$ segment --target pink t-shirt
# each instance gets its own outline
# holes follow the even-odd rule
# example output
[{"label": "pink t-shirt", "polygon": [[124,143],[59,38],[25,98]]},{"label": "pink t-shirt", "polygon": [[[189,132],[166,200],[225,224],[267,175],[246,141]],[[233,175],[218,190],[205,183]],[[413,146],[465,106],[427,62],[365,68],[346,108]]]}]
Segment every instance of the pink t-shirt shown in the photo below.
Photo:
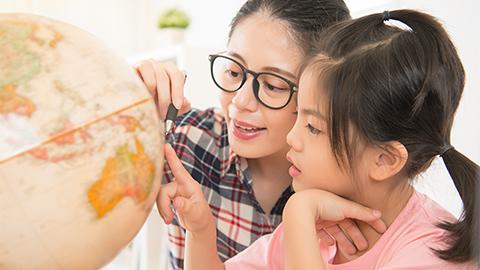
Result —
[{"label": "pink t-shirt", "polygon": [[[455,221],[452,215],[436,203],[423,194],[414,192],[408,203],[391,225],[370,250],[358,258],[343,264],[332,264],[336,251],[336,245],[328,246],[320,244],[321,254],[327,265],[327,269],[334,270],[356,270],[363,269],[400,270],[433,269],[437,270],[462,269],[475,269],[471,264],[454,264],[440,259],[430,249],[443,247],[439,241],[445,232],[434,225],[443,220]],[[284,232],[282,223],[274,232],[259,239],[245,250],[229,260],[225,262],[225,269],[253,270],[257,269],[276,270],[284,270],[283,234]]]}]

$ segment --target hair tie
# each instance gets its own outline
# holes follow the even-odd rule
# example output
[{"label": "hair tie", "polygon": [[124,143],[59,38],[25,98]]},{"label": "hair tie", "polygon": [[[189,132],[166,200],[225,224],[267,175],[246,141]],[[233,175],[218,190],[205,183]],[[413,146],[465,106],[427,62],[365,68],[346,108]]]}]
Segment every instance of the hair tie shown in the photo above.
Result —
[{"label": "hair tie", "polygon": [[382,15],[382,17],[383,21],[389,21],[390,19],[390,14],[388,10],[386,11],[384,11]]},{"label": "hair tie", "polygon": [[439,153],[439,156],[443,157],[444,154],[449,151],[455,148],[453,146],[449,144],[445,144],[441,149]]}]

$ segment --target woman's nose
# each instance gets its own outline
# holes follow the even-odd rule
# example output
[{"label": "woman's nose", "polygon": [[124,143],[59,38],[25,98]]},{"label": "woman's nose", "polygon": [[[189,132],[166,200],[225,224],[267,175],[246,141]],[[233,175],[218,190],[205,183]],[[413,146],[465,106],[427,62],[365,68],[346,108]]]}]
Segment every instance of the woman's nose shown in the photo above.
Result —
[{"label": "woman's nose", "polygon": [[234,98],[233,96],[232,102],[238,109],[243,110],[256,111],[257,109],[258,103],[253,92],[252,86],[253,86],[252,82],[253,78],[249,76],[249,77],[242,87],[237,91],[234,94]]}]

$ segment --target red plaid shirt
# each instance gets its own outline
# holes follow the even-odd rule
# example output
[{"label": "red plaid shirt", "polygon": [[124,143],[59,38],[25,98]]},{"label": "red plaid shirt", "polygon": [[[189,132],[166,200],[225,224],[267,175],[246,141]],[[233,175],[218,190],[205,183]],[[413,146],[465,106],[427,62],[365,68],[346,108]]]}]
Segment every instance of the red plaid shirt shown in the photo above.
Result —
[{"label": "red plaid shirt", "polygon": [[[232,152],[229,146],[226,123],[225,119],[219,110],[209,109],[204,111],[193,110],[177,118],[173,134],[167,136],[167,141],[173,145],[176,152],[185,167],[196,180],[202,185],[204,194],[209,204],[216,221],[217,231],[217,245],[219,257],[224,261],[232,257],[246,248],[263,235],[271,233],[281,221],[281,216],[285,203],[293,192],[291,187],[286,189],[276,203],[269,214],[264,213],[253,193],[251,176],[246,159],[238,156]],[[168,229],[170,265],[172,269],[183,269],[183,265],[185,238],[185,231],[175,218]],[[163,182],[171,182],[174,178],[167,163],[165,163]]]}]

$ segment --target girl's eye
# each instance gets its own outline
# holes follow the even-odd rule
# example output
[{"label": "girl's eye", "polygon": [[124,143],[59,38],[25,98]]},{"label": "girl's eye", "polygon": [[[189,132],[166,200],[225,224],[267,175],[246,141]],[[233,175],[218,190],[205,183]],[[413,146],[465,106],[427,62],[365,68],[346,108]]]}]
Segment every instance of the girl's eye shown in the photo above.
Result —
[{"label": "girl's eye", "polygon": [[298,111],[294,111],[293,113],[294,115],[298,115]]},{"label": "girl's eye", "polygon": [[306,127],[309,131],[311,133],[315,135],[318,135],[321,131],[318,129],[314,127],[310,124],[308,123],[306,126]]}]

